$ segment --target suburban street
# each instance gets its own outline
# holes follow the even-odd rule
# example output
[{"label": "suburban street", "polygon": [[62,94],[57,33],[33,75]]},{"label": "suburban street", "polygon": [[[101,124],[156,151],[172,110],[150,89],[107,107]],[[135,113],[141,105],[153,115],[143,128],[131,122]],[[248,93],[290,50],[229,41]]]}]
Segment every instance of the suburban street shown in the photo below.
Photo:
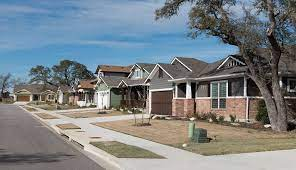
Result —
[{"label": "suburban street", "polygon": [[38,170],[42,169],[43,170],[92,170],[94,169],[99,170],[104,169],[87,157],[82,153],[62,139],[32,117],[26,112],[17,106],[11,105],[0,105],[0,170],[15,170],[19,169]]}]

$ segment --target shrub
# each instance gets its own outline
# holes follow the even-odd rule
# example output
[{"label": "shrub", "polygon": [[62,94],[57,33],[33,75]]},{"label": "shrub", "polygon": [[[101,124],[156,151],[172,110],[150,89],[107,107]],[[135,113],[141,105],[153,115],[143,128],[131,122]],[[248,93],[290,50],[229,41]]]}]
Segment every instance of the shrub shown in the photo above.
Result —
[{"label": "shrub", "polygon": [[210,119],[214,122],[217,123],[218,121],[216,113],[209,112],[208,115],[208,119]]},{"label": "shrub", "polygon": [[265,103],[265,101],[264,100],[260,100],[258,103],[257,112],[256,118],[254,118],[258,121],[262,122],[264,124],[270,124],[270,121],[268,115],[267,109]]},{"label": "shrub", "polygon": [[220,115],[218,118],[218,120],[220,123],[224,122],[225,118],[224,116]]},{"label": "shrub", "polygon": [[230,118],[230,120],[233,124],[236,120],[236,115],[234,115],[230,114],[229,116]]},{"label": "shrub", "polygon": [[209,116],[208,118],[208,114],[204,113],[199,114],[197,115],[197,119],[204,120],[208,120]]}]

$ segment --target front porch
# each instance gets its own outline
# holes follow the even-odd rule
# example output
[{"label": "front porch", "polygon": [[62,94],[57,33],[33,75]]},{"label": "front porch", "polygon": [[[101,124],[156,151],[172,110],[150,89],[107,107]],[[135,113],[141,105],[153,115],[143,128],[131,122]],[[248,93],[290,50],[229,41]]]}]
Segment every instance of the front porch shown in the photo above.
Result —
[{"label": "front porch", "polygon": [[80,107],[88,107],[95,104],[94,99],[95,94],[94,90],[87,90],[79,89],[76,95],[78,96],[77,105]]},{"label": "front porch", "polygon": [[122,94],[122,98],[120,102],[120,106],[123,108],[131,108],[146,109],[148,96],[149,95],[148,90],[148,86],[124,86],[126,87],[121,87]]}]

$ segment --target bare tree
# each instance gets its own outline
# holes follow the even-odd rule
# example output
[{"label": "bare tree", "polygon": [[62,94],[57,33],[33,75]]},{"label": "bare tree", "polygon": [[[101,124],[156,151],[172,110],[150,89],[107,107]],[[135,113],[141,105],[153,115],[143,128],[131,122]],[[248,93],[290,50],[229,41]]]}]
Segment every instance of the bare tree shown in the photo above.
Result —
[{"label": "bare tree", "polygon": [[[267,107],[268,113],[273,130],[278,131],[287,131],[287,109],[283,94],[279,82],[279,62],[284,53],[288,52],[287,48],[294,48],[296,37],[296,0],[254,0],[250,1],[240,0],[166,0],[164,6],[156,11],[156,19],[165,18],[169,18],[178,14],[181,6],[187,3],[190,5],[189,20],[190,35],[195,38],[202,33],[219,38],[223,42],[230,45],[237,46],[248,67],[248,75],[257,85],[265,101]],[[263,52],[257,49],[265,49]]]},{"label": "bare tree", "polygon": [[0,93],[0,97],[4,97],[6,92],[8,92],[11,87],[13,83],[12,82],[12,75],[9,73],[7,74],[0,75],[0,88],[1,92]]}]

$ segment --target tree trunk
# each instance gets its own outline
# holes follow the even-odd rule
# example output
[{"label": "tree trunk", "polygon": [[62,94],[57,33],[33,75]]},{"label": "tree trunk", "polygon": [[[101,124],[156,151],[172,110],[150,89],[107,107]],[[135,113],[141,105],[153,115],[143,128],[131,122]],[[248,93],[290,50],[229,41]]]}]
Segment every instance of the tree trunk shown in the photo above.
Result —
[{"label": "tree trunk", "polygon": [[273,80],[273,87],[272,89],[273,93],[271,93],[269,89],[267,84],[259,79],[254,77],[252,78],[258,87],[264,99],[268,113],[268,114],[272,128],[275,131],[287,131],[287,111],[283,95],[282,95],[281,91],[280,87],[278,89],[276,84],[280,83],[275,81],[277,80]]}]

